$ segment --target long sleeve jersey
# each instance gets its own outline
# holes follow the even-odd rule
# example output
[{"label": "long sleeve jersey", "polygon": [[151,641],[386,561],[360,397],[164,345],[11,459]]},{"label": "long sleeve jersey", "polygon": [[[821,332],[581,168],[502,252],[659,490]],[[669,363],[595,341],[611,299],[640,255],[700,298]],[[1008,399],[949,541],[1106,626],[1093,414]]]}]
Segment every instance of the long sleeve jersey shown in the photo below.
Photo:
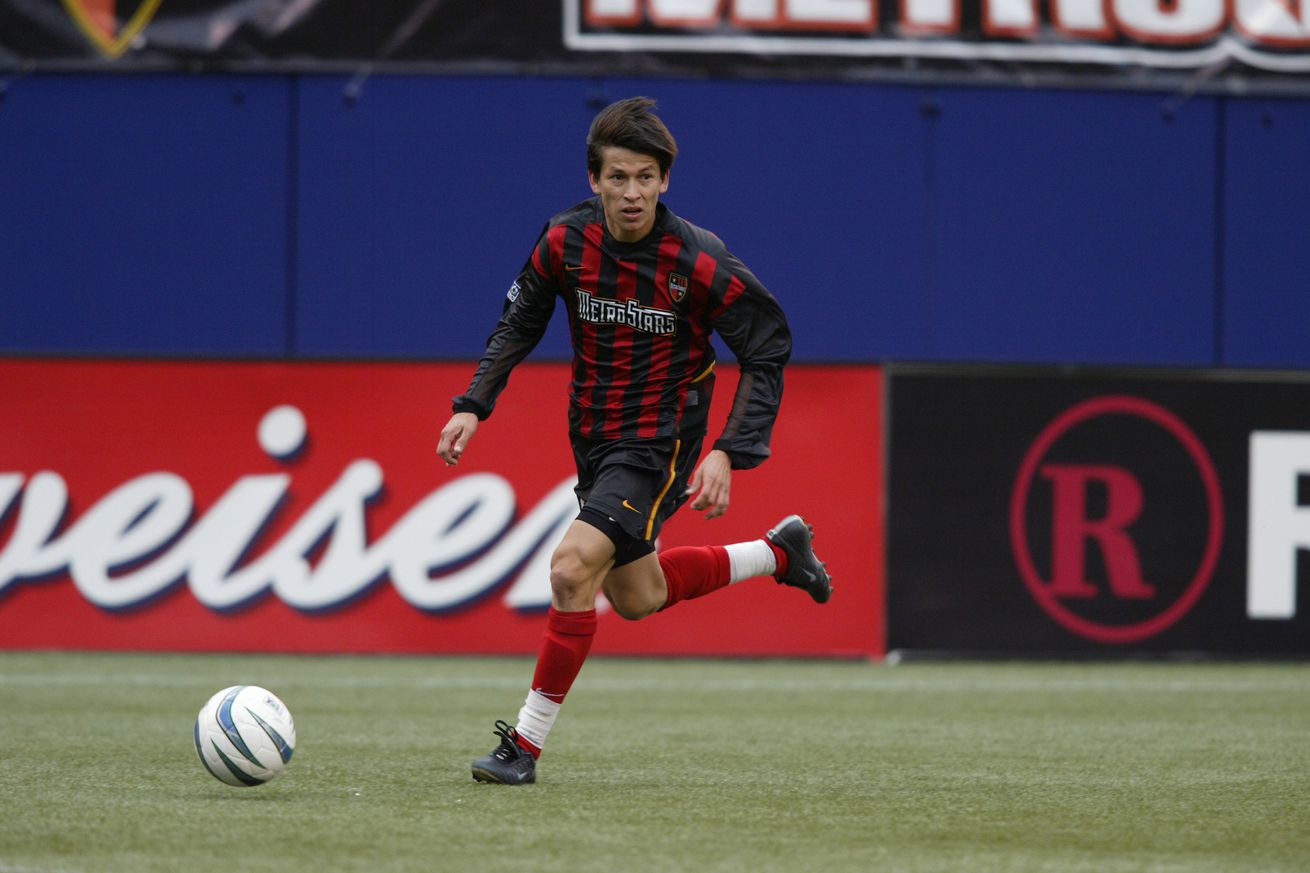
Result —
[{"label": "long sleeve jersey", "polygon": [[791,338],[786,319],[775,298],[715,235],[684,220],[659,203],[653,231],[637,243],[615,241],[606,228],[600,199],[596,196],[550,219],[530,256],[507,294],[502,314],[466,392],[454,399],[454,409],[488,418],[513,369],[536,346],[546,329],[558,298],[563,301],[568,314],[573,350],[569,419],[570,433],[593,440],[704,436],[714,379],[715,353],[709,337],[715,331],[738,359],[741,375],[726,426],[713,447],[726,451],[736,469],[754,467],[768,457],[771,433],[783,390],[783,368],[790,355]]}]

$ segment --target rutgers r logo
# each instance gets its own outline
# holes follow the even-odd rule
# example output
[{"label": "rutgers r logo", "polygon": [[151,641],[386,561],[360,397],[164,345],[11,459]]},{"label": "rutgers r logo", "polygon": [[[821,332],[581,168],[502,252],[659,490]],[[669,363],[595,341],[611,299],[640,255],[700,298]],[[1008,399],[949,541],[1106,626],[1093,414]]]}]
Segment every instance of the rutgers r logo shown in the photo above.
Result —
[{"label": "rutgers r logo", "polygon": [[1038,604],[1063,627],[1085,638],[1104,643],[1130,643],[1158,635],[1178,621],[1197,602],[1211,579],[1219,556],[1223,527],[1222,495],[1217,474],[1205,447],[1182,420],[1154,402],[1131,396],[1104,396],[1081,402],[1058,416],[1040,433],[1024,457],[1015,482],[1010,509],[1010,541],[1022,579]]}]

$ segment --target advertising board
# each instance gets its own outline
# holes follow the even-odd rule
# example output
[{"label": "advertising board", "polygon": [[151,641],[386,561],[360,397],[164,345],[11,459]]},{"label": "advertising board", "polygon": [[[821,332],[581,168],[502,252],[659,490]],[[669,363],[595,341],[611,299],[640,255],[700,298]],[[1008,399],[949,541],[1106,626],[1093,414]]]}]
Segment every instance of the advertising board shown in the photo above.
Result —
[{"label": "advertising board", "polygon": [[1310,619],[1298,596],[1310,575],[1310,383],[1306,375],[1202,371],[1121,371],[893,366],[889,368],[888,616],[890,649],[1014,653],[1084,653],[1183,652],[1278,655],[1310,653]]},{"label": "advertising board", "polygon": [[[525,363],[457,468],[446,468],[434,454],[438,434],[473,370],[470,363],[301,363],[68,360],[0,360],[6,420],[0,431],[0,648],[361,652],[534,653],[549,600],[548,555],[577,511],[566,418],[568,366]],[[842,586],[828,606],[818,607],[800,592],[756,579],[636,623],[603,609],[595,652],[620,654],[868,657],[882,652],[881,571],[879,372],[875,367],[792,367],[769,462],[734,476],[731,508],[725,517],[708,522],[686,507],[665,527],[661,546],[757,539],[783,515],[799,511],[817,526],[819,548]],[[711,420],[722,426],[737,378],[724,367]]]},{"label": "advertising board", "polygon": [[320,71],[352,64],[367,70],[424,66],[446,70],[504,69],[532,74],[545,69],[572,74],[621,75],[712,70],[719,75],[865,78],[875,73],[945,72],[1030,85],[1032,78],[1054,70],[1077,82],[1117,75],[1123,84],[1175,82],[1180,74],[1209,77],[1228,67],[1241,74],[1242,89],[1269,82],[1297,87],[1297,77],[1310,68],[1310,23],[1302,6],[1282,0],[1179,0],[1166,4],[1150,0],[1009,0],[983,3],[928,0],[565,0],[558,2],[490,4],[469,0],[364,4],[338,0],[307,0],[274,6],[218,0],[164,3],[159,0],[65,0],[58,10],[47,0],[0,0],[0,61],[21,59],[22,63],[189,69],[199,64],[246,69]]}]

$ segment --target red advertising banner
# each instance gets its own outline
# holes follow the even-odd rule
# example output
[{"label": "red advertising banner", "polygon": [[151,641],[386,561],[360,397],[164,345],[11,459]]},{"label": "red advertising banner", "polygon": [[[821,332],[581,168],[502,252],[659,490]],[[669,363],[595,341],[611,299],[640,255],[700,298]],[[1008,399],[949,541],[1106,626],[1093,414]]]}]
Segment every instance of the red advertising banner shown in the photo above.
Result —
[{"label": "red advertising banner", "polygon": [[[535,653],[549,596],[548,555],[577,510],[566,427],[567,366],[555,363],[520,366],[494,417],[483,425],[458,468],[445,468],[433,451],[452,396],[466,385],[470,364],[188,362],[0,360],[5,421],[0,430],[0,648],[42,648],[300,652]],[[710,522],[685,507],[664,529],[661,546],[753,540],[790,511],[803,513],[817,528],[816,547],[833,572],[836,589],[831,603],[819,607],[800,592],[756,579],[635,623],[603,608],[595,652],[633,655],[875,656],[884,650],[880,371],[874,367],[791,367],[770,462],[735,476],[729,514]],[[712,421],[723,422],[736,374],[724,368]]]}]

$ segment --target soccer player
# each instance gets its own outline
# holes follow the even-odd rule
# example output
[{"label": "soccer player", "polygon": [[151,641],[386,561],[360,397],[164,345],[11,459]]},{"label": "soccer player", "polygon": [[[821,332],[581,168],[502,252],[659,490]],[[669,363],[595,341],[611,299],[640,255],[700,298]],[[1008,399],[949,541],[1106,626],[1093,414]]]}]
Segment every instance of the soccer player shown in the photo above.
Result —
[{"label": "soccer player", "polygon": [[[546,330],[558,297],[568,313],[573,352],[568,428],[578,475],[579,512],[551,557],[552,602],[530,690],[513,727],[497,720],[498,747],[471,765],[475,780],[519,785],[535,781],[536,763],[567,693],[586,658],[597,626],[595,600],[602,590],[617,614],[633,621],[744,579],[771,576],[824,604],[831,595],[830,575],[811,547],[813,529],[798,515],[789,515],[759,540],[722,546],[680,547],[657,553],[653,545],[664,521],[686,501],[712,519],[728,510],[732,470],[753,468],[766,459],[792,342],[785,316],[773,296],[716,236],[676,216],[659,199],[667,190],[677,145],[648,98],[636,97],[611,104],[594,118],[587,140],[587,168],[593,197],[549,219],[530,257],[509,289],[503,312],[466,392],[453,400],[454,413],[441,432],[437,453],[450,466],[458,463],[481,422],[489,417],[513,367],[529,354]],[[711,331],[716,331],[739,361],[739,379],[727,424],[699,464],[715,376]]]}]

